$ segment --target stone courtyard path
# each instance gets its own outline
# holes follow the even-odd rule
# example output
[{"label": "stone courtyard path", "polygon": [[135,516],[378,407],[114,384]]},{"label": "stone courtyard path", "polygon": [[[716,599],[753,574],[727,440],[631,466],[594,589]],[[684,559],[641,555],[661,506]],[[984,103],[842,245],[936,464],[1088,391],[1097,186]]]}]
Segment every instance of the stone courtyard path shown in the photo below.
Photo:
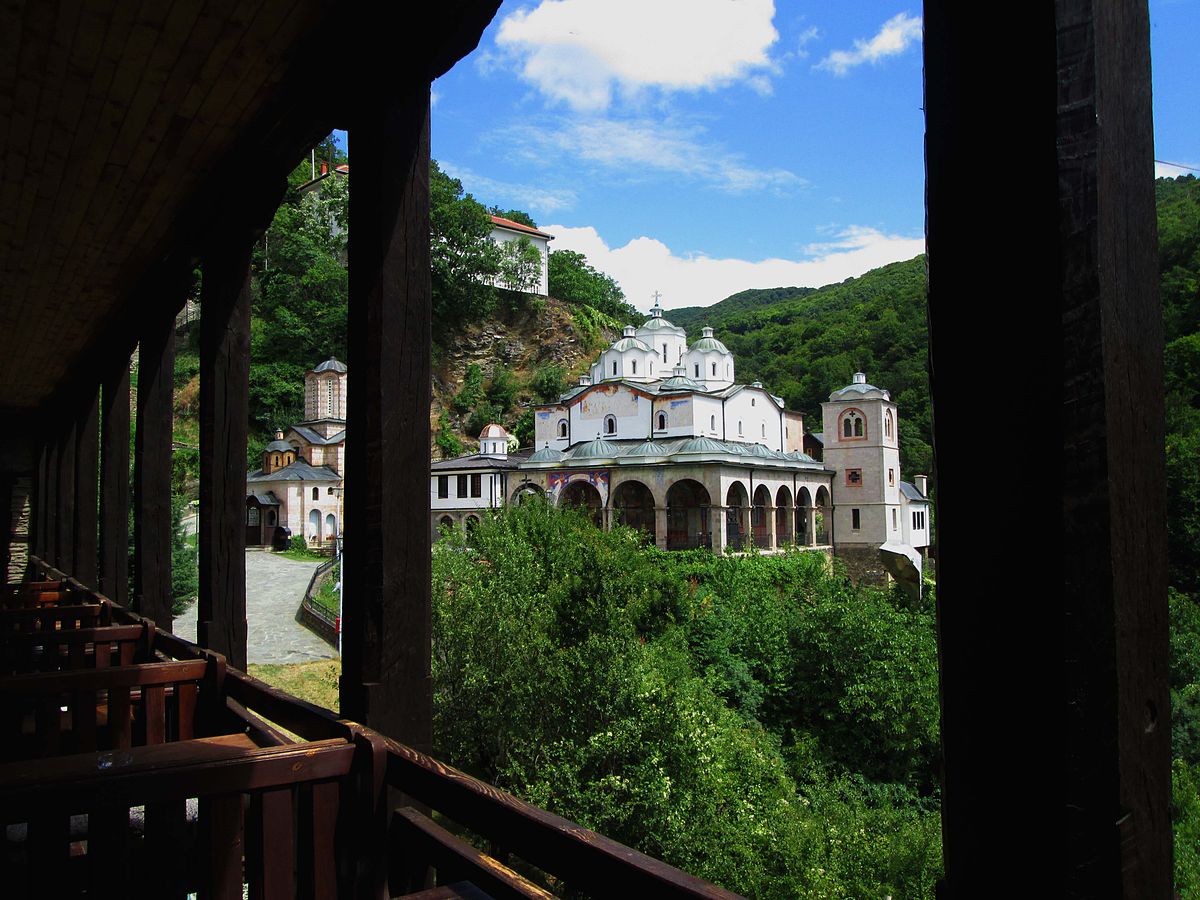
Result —
[{"label": "stone courtyard path", "polygon": [[[250,663],[273,664],[296,663],[335,657],[335,649],[297,622],[295,615],[313,572],[320,563],[290,560],[267,551],[246,551],[247,590],[247,658]],[[195,642],[197,607],[193,603],[174,623],[174,633]]]}]

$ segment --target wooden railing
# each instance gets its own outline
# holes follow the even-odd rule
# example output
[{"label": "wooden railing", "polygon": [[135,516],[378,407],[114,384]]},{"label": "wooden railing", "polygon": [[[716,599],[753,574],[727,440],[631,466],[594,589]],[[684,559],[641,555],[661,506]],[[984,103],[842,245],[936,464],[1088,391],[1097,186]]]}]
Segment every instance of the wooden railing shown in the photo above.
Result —
[{"label": "wooden railing", "polygon": [[[733,894],[526,802],[333,712],[294,697],[224,663],[223,657],[166,632],[39,561],[39,577],[62,581],[73,604],[107,608],[116,627],[152,629],[152,666],[195,665],[198,673],[219,673],[219,696],[203,726],[178,734],[179,704],[192,693],[171,691],[176,731],[115,756],[107,749],[0,764],[0,806],[5,824],[26,823],[25,866],[12,873],[12,853],[0,861],[0,878],[31,895],[46,887],[52,895],[123,895],[140,890],[130,879],[155,878],[155,896],[180,896],[196,889],[211,897],[242,897],[243,879],[254,897],[401,896],[437,884],[468,884],[443,895],[541,899],[562,891],[598,897],[728,898]],[[101,667],[93,654],[83,678],[115,678],[114,684],[136,683],[140,665]],[[88,814],[86,866],[71,851],[71,813]],[[74,677],[72,671],[0,678],[0,697],[30,695],[19,687],[30,679]],[[43,652],[62,657],[60,627],[44,634]],[[144,808],[144,831],[130,833],[130,809]],[[198,818],[187,826],[186,798],[200,798]],[[487,843],[486,853],[461,837],[468,832]],[[23,645],[38,639],[13,631]],[[388,796],[404,798],[389,810]],[[105,823],[104,832],[94,832],[92,822]]]}]

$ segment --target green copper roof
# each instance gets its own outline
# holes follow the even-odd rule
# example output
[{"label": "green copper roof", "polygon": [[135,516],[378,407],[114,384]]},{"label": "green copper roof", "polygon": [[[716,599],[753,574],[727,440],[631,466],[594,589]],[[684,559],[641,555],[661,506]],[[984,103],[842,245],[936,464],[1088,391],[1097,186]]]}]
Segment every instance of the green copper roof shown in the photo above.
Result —
[{"label": "green copper roof", "polygon": [[685,376],[673,376],[666,379],[659,385],[658,389],[660,393],[676,391],[703,391],[704,389],[696,382]]},{"label": "green copper roof", "polygon": [[590,459],[613,458],[620,455],[620,448],[615,444],[598,437],[594,440],[578,445],[568,455],[568,459]]},{"label": "green copper roof", "polygon": [[560,450],[547,446],[531,454],[528,458],[527,462],[558,462],[563,458],[563,454]]},{"label": "green copper roof", "polygon": [[635,337],[623,337],[612,344],[610,349],[620,352],[631,350],[638,350],[646,352],[653,352],[651,348],[646,343]]},{"label": "green copper roof", "polygon": [[689,439],[677,447],[675,452],[680,454],[693,453],[718,453],[722,454],[729,453],[730,449],[726,443],[710,438],[701,436]]},{"label": "green copper roof", "polygon": [[718,339],[711,337],[703,337],[692,344],[689,349],[692,351],[697,351],[727,353],[730,352],[724,344]]},{"label": "green copper roof", "polygon": [[285,440],[275,440],[270,443],[264,448],[265,452],[296,452],[295,448]]},{"label": "green copper roof", "polygon": [[654,331],[668,329],[679,331],[681,329],[662,317],[651,317],[637,330],[641,331],[645,330]]},{"label": "green copper roof", "polygon": [[669,454],[668,449],[662,445],[655,442],[653,440],[647,439],[647,440],[627,451],[624,455],[627,457],[654,457],[665,456]]}]

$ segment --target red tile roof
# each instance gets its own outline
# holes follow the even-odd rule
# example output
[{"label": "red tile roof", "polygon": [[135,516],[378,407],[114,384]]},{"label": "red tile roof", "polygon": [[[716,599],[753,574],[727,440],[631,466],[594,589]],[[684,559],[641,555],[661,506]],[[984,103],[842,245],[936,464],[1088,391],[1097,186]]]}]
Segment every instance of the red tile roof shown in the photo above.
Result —
[{"label": "red tile roof", "polygon": [[552,236],[535,228],[532,228],[524,224],[502,217],[491,215],[491,219],[494,225],[505,228],[550,239],[552,239]]}]

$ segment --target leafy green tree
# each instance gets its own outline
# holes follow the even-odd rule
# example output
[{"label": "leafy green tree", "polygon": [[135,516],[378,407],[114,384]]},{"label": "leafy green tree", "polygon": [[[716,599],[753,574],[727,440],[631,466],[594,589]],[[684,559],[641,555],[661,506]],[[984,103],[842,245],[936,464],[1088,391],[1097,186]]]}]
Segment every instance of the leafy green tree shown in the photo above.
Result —
[{"label": "leafy green tree", "polygon": [[542,265],[542,257],[540,252],[527,237],[522,236],[512,241],[507,241],[500,245],[499,277],[502,286],[512,292],[527,293],[534,291],[539,285]]},{"label": "leafy green tree", "polygon": [[444,410],[439,417],[438,429],[435,438],[435,443],[439,450],[442,459],[450,459],[455,458],[463,454],[465,448],[463,442],[451,429],[446,412]]},{"label": "leafy green tree", "polygon": [[453,403],[456,410],[460,412],[466,412],[474,408],[484,397],[484,378],[482,369],[477,363],[472,363],[467,366],[462,387],[455,396]]},{"label": "leafy green tree", "polygon": [[548,262],[549,274],[549,291],[551,296],[570,303],[588,306],[610,317],[640,323],[644,318],[631,306],[625,302],[625,296],[619,285],[609,276],[592,268],[584,255],[575,251],[551,251]]},{"label": "leafy green tree", "polygon": [[499,207],[493,206],[489,210],[492,215],[511,220],[535,229],[539,227],[528,213],[524,211],[512,209],[504,210]]},{"label": "leafy green tree", "polygon": [[535,398],[544,403],[550,403],[557,402],[566,386],[566,372],[561,366],[554,364],[546,364],[535,369],[530,380],[530,388]]},{"label": "leafy green tree", "polygon": [[505,366],[497,364],[493,369],[491,378],[487,387],[486,396],[489,402],[499,409],[502,415],[508,411],[514,404],[520,389],[520,385],[512,370]]},{"label": "leafy green tree", "polygon": [[196,600],[198,593],[198,564],[195,547],[185,535],[182,518],[189,505],[183,496],[172,495],[172,544],[171,567],[172,593],[172,614],[177,617]]},{"label": "leafy green tree", "polygon": [[432,286],[433,327],[435,335],[443,335],[462,323],[485,320],[496,309],[497,291],[492,285],[500,272],[501,253],[491,236],[492,224],[488,210],[463,189],[461,182],[443,173],[434,160],[430,161],[431,274]]}]

